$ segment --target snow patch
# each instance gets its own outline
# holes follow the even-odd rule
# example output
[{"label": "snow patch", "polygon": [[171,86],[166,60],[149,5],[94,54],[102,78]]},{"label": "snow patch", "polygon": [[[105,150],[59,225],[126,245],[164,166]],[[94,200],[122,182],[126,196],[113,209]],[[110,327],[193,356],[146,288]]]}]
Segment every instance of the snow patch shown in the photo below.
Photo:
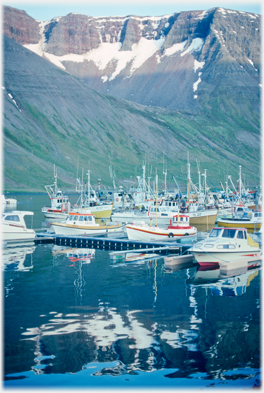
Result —
[{"label": "snow patch", "polygon": [[187,53],[191,53],[195,51],[196,52],[201,50],[203,46],[204,42],[204,40],[200,38],[195,38],[194,40],[193,38],[191,45],[180,55],[183,56],[187,54]]},{"label": "snow patch", "polygon": [[256,67],[255,69],[255,66],[252,60],[248,58],[247,57],[248,62],[254,67],[255,71],[258,71]]},{"label": "snow patch", "polygon": [[201,80],[200,75],[198,79],[193,85],[193,90],[194,92],[197,91],[199,83],[201,82]]},{"label": "snow patch", "polygon": [[18,106],[12,95],[9,93],[8,92],[8,96],[19,110],[21,113],[21,111]]},{"label": "snow patch", "polygon": [[182,52],[187,42],[187,40],[181,43],[177,43],[172,46],[171,47],[166,49],[164,55],[162,56],[170,56],[174,54],[179,51],[181,51]]},{"label": "snow patch", "polygon": [[199,62],[196,60],[194,60],[194,66],[193,68],[195,73],[199,68],[203,68],[203,67],[205,63],[203,60],[203,62]]}]

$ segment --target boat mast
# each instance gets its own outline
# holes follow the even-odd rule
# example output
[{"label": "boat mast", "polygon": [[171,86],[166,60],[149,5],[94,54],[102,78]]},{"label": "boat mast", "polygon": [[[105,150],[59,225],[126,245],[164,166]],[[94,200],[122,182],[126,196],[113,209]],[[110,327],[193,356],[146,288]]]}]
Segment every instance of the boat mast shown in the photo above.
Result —
[{"label": "boat mast", "polygon": [[187,170],[187,178],[188,182],[187,186],[188,198],[188,212],[190,209],[190,180],[191,182],[190,175],[190,169],[189,154],[188,155]]},{"label": "boat mast", "polygon": [[155,227],[157,227],[157,214],[158,198],[158,181],[157,168],[156,171],[156,212],[155,223]]},{"label": "boat mast", "polygon": [[207,199],[207,191],[206,176],[206,171],[207,171],[205,168],[204,179],[205,185],[204,186],[204,190],[205,198],[204,199],[206,205]]},{"label": "boat mast", "polygon": [[88,204],[90,204],[90,172],[91,172],[89,169],[87,173],[88,177]]},{"label": "boat mast", "polygon": [[55,164],[54,165],[54,196],[58,195],[57,194],[57,172]]},{"label": "boat mast", "polygon": [[166,201],[166,197],[167,191],[166,193],[167,189],[166,183],[167,171],[167,166],[166,169],[163,169],[163,173],[165,177],[164,186],[164,195]]},{"label": "boat mast", "polygon": [[242,183],[241,174],[241,170],[242,166],[240,164],[239,167],[239,198],[241,202],[242,200],[241,194],[242,190]]}]

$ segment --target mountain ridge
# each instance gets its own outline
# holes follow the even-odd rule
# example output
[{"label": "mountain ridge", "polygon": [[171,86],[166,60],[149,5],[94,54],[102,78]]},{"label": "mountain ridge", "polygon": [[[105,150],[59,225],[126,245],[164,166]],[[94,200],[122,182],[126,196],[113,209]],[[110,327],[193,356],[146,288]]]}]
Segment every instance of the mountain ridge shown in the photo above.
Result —
[{"label": "mountain ridge", "polygon": [[[210,101],[210,92],[218,88],[217,84],[221,84],[230,90],[244,79],[244,84],[249,84],[257,90],[260,82],[260,15],[216,8],[204,11],[185,11],[162,17],[141,17],[137,16],[117,17],[93,17],[73,13],[44,22],[37,22],[29,18],[22,24],[23,15],[9,17],[14,12],[9,8],[5,10],[4,34],[44,57],[71,74],[80,78],[90,87],[99,92],[145,105],[156,106],[179,110],[200,110],[206,102]],[[27,38],[21,33],[14,34],[16,24],[19,31],[19,20],[22,33],[26,25],[31,33]],[[231,73],[233,82],[227,79]],[[32,29],[36,30],[32,40]],[[162,91],[167,93],[161,96]]]},{"label": "mountain ridge", "polygon": [[[254,78],[238,65],[237,61],[217,62],[208,75],[206,83],[196,82],[203,78],[205,68],[200,61],[188,52],[182,56],[176,51],[177,55],[182,62],[182,74],[176,78],[171,62],[167,62],[167,72],[159,75],[153,85],[148,62],[141,67],[139,78],[141,82],[126,78],[130,85],[149,100],[155,96],[155,102],[147,106],[111,95],[113,91],[105,95],[93,88],[81,77],[69,72],[59,67],[25,47],[26,33],[21,38],[23,45],[8,37],[4,38],[3,106],[4,110],[3,126],[4,130],[4,188],[11,190],[43,190],[45,184],[50,184],[53,176],[53,163],[58,167],[58,173],[64,186],[74,186],[77,167],[92,170],[92,182],[100,178],[107,184],[111,184],[109,173],[109,166],[114,166],[117,179],[134,179],[141,174],[140,168],[145,160],[153,168],[152,179],[155,166],[162,172],[165,163],[171,175],[177,173],[186,178],[186,163],[188,151],[192,165],[198,160],[203,168],[207,168],[208,175],[213,182],[222,181],[225,175],[230,174],[237,177],[237,167],[241,164],[246,177],[256,184],[260,178],[260,90]],[[188,90],[188,94],[177,93],[177,99],[184,103],[183,107],[176,105],[177,109],[162,107],[161,103],[168,78],[184,90]],[[11,25],[5,19],[5,26],[11,26],[18,36],[22,29],[15,24],[19,17],[13,15]],[[19,16],[30,31],[30,36],[34,36],[30,18],[25,20],[25,13],[18,12]],[[198,87],[199,106],[190,104],[198,101],[192,97],[197,92],[192,90],[195,82]],[[166,100],[175,99],[175,89],[166,90]],[[199,48],[199,37],[192,39],[193,48]],[[186,87],[194,73],[195,77],[191,82],[191,89]],[[126,88],[120,85],[115,87],[119,92]],[[222,74],[228,78],[223,82]],[[39,43],[39,35],[34,37]],[[176,50],[171,47],[163,50]],[[230,85],[227,93],[226,84]],[[145,66],[145,74],[141,71]]]}]

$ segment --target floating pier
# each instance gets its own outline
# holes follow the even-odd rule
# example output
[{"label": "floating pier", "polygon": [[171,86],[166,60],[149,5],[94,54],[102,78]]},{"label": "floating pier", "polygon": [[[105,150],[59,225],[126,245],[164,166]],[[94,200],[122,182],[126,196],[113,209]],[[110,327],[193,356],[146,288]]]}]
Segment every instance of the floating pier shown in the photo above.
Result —
[{"label": "floating pier", "polygon": [[123,238],[104,237],[72,236],[65,236],[52,234],[42,233],[38,233],[35,242],[40,243],[54,242],[57,245],[74,247],[79,248],[92,248],[117,251],[118,250],[137,250],[151,252],[157,252],[162,255],[173,254],[181,254],[190,248],[193,245],[191,244],[172,242],[150,242],[132,241],[125,237]]}]

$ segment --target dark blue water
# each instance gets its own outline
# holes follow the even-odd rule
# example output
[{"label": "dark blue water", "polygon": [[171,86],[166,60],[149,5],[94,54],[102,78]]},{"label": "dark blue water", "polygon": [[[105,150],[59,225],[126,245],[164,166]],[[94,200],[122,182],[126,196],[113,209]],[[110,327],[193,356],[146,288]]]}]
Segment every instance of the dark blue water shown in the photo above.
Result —
[{"label": "dark blue water", "polygon": [[[256,269],[231,277],[220,278],[219,271],[198,271],[196,267],[173,270],[166,267],[162,258],[132,263],[113,264],[108,251],[102,250],[73,249],[48,244],[3,250],[3,338],[4,386],[8,388],[118,388],[190,388],[194,389],[209,388],[233,388],[246,389],[260,386],[260,290],[261,270]],[[34,228],[41,228],[44,218],[39,209],[49,202],[47,196],[19,196],[18,209],[35,211]]]}]

